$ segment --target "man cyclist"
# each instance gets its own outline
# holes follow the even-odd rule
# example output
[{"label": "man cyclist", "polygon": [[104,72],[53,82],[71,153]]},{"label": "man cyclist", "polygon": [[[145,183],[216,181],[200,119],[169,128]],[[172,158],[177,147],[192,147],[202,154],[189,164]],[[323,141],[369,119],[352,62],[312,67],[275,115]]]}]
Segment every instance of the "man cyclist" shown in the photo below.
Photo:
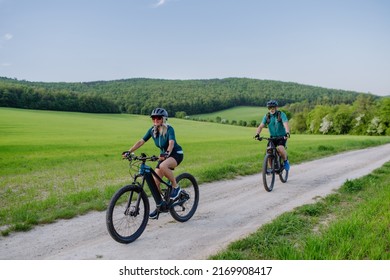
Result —
[{"label": "man cyclist", "polygon": [[290,132],[287,115],[282,111],[278,111],[278,102],[274,100],[267,101],[267,105],[269,112],[263,117],[262,121],[258,127],[256,133],[255,138],[258,139],[263,128],[268,125],[268,127],[271,138],[284,137],[277,139],[273,140],[274,143],[281,156],[284,161],[284,167],[287,172],[290,168],[286,148],[285,150],[287,140],[290,136]]}]

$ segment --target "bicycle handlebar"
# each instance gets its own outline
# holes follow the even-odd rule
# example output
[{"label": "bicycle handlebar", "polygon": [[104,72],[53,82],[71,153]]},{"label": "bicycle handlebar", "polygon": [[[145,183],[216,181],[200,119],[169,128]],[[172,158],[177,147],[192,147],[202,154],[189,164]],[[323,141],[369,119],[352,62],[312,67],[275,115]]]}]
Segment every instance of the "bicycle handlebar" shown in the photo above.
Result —
[{"label": "bicycle handlebar", "polygon": [[277,140],[284,139],[287,137],[283,136],[279,136],[281,137],[254,137],[255,140],[262,141],[263,139],[268,140]]},{"label": "bicycle handlebar", "polygon": [[143,153],[141,153],[141,156],[136,156],[135,154],[127,152],[124,152],[122,155],[125,157],[122,159],[126,159],[130,161],[137,160],[145,162],[146,161],[156,161],[160,158],[156,156],[155,155],[149,156]]}]

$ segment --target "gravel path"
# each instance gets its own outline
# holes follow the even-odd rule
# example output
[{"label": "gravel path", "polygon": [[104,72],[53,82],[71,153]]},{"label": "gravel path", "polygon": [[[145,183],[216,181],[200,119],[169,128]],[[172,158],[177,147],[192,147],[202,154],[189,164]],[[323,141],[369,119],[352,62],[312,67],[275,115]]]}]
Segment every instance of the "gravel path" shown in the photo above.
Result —
[{"label": "gravel path", "polygon": [[244,237],[282,213],[301,205],[314,202],[315,198],[327,195],[339,187],[348,179],[354,179],[370,173],[390,160],[390,144],[378,147],[348,152],[322,159],[296,165],[292,164],[288,183],[282,184],[277,177],[273,192],[268,193],[264,190],[260,174],[200,185],[200,200],[198,209],[192,219],[185,223],[178,223],[168,214],[161,214],[159,220],[150,220],[146,229],[139,239],[128,245],[116,243],[108,234],[105,223],[105,212],[94,212],[69,220],[62,220],[49,225],[39,226],[26,233],[14,233],[7,237],[0,237],[0,259],[7,260],[69,259],[80,260],[108,259],[167,260],[178,259],[183,260],[204,259],[224,248],[231,242]]}]

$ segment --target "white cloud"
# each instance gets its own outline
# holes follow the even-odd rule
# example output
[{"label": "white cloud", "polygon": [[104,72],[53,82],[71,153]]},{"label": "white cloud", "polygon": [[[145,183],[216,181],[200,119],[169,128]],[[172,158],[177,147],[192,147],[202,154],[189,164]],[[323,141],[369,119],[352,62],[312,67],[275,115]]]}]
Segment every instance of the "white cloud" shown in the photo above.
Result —
[{"label": "white cloud", "polygon": [[7,41],[12,39],[13,37],[13,35],[9,33],[7,33],[3,36],[4,40],[6,40]]},{"label": "white cloud", "polygon": [[164,5],[166,2],[166,0],[158,0],[158,3],[155,4],[155,7],[158,7]]},{"label": "white cloud", "polygon": [[151,6],[154,8],[158,8],[160,7],[168,4],[168,2],[178,2],[182,0],[154,0],[158,2],[157,3]]}]

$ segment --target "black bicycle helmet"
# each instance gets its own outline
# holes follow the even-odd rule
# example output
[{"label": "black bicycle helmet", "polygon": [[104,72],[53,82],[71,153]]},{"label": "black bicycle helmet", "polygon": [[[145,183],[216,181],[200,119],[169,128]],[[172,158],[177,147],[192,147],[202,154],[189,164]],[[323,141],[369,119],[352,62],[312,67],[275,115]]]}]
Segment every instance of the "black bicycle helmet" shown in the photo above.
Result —
[{"label": "black bicycle helmet", "polygon": [[278,102],[274,100],[271,100],[267,102],[267,107],[278,107]]},{"label": "black bicycle helmet", "polygon": [[152,117],[155,116],[161,116],[167,118],[168,118],[168,113],[165,109],[161,108],[155,108],[152,112],[150,116]]}]

